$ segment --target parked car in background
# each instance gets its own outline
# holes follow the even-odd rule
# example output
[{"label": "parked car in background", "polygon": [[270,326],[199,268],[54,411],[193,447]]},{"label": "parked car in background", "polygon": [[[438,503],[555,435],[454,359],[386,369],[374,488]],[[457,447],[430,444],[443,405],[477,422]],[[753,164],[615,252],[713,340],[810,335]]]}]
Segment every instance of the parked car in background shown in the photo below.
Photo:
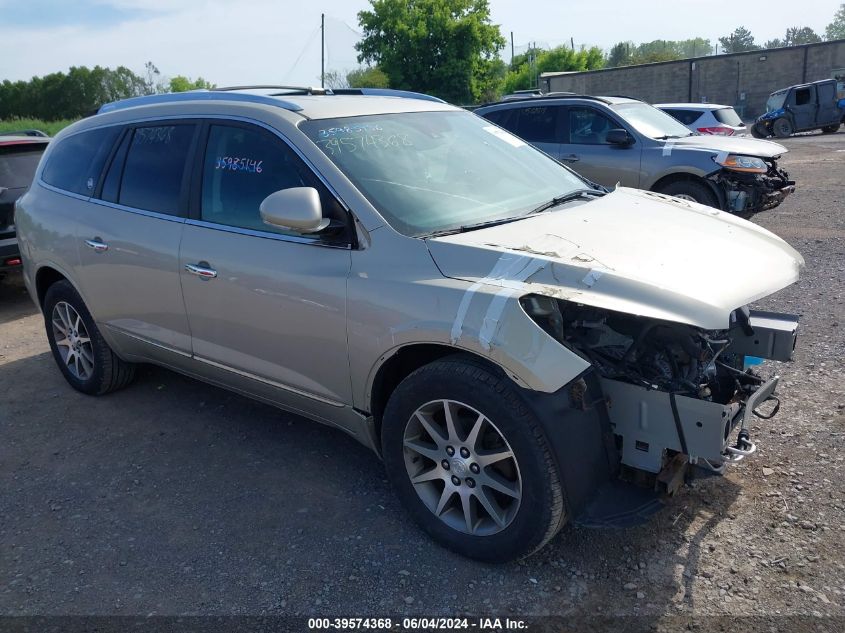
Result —
[{"label": "parked car in background", "polygon": [[750,311],[746,305],[797,281],[804,259],[787,243],[759,226],[693,203],[626,188],[600,190],[519,138],[473,114],[436,100],[303,89],[259,87],[146,96],[108,105],[59,133],[42,160],[33,185],[17,205],[26,287],[45,317],[45,331],[57,366],[73,389],[97,396],[127,386],[138,362],[156,363],[342,429],[383,457],[389,479],[409,513],[435,540],[461,553],[488,561],[507,561],[539,550],[568,521],[601,526],[640,523],[661,506],[657,494],[677,491],[690,461],[719,472],[756,451],[749,424],[779,383],[744,370],[745,355],[788,361],[795,345],[797,317]]},{"label": "parked car in background", "polygon": [[788,150],[779,144],[748,138],[696,134],[664,112],[646,103],[629,98],[552,94],[545,97],[532,97],[520,100],[513,99],[479,107],[474,112],[524,139],[565,164],[587,179],[608,187],[617,185],[645,189],[694,201],[748,218],[758,212],[775,207],[794,189],[794,183],[776,161]]},{"label": "parked car in background", "polygon": [[751,129],[752,135],[758,138],[773,136],[780,138],[786,138],[797,132],[820,130],[824,133],[835,133],[845,121],[845,99],[837,95],[837,82],[834,78],[805,84],[796,85],[771,93],[766,104],[766,113],[757,118]]},{"label": "parked car in background", "polygon": [[680,122],[692,131],[702,134],[708,134],[726,136],[743,136],[747,134],[747,128],[732,106],[713,104],[687,103],[670,103],[668,104],[654,104],[655,107],[665,112]]},{"label": "parked car in background", "polygon": [[42,136],[32,136],[0,134],[0,278],[13,269],[20,268],[21,260],[15,232],[14,214],[15,202],[29,187],[40,159],[50,139]]}]

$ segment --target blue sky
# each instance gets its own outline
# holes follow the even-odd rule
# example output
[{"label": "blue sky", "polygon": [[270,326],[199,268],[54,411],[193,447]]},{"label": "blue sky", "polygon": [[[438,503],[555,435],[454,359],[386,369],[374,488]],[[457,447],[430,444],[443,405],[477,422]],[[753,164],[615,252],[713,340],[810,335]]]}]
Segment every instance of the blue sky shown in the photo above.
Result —
[{"label": "blue sky", "polygon": [[[328,69],[346,71],[356,67],[357,11],[369,7],[367,0],[321,0],[315,3],[296,0],[13,0],[0,0],[0,79],[26,79],[78,65],[127,66],[140,73],[149,59],[166,75],[202,76],[218,85],[267,82],[318,84],[320,68],[319,13],[327,14]],[[758,42],[782,36],[788,26],[809,26],[821,33],[842,0],[801,0],[799,13],[794,1],[778,0],[639,0],[597,0],[573,2],[558,0],[490,0],[493,21],[499,25],[507,39],[511,30],[518,48],[532,41],[545,45],[558,45],[574,38],[576,45],[598,45],[606,49],[621,40],[683,39],[700,35],[714,41],[742,24],[751,30]],[[509,59],[509,46],[502,55]]]},{"label": "blue sky", "polygon": [[0,2],[2,10],[2,22],[4,28],[17,27],[32,29],[47,28],[64,25],[80,25],[94,27],[109,27],[126,21],[141,20],[154,16],[155,12],[140,7],[136,7],[106,0],[77,0],[73,1],[43,0],[26,0],[14,2]]}]

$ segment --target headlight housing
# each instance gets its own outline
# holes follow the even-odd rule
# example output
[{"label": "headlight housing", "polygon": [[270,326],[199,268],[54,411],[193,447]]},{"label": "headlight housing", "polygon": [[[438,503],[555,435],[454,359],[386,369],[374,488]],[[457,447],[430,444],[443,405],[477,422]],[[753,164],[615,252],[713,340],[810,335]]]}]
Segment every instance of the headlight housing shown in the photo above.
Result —
[{"label": "headlight housing", "polygon": [[733,171],[748,173],[758,173],[762,174],[768,171],[767,164],[761,158],[734,154],[730,154],[725,157],[719,156],[714,157],[714,161],[726,169]]}]

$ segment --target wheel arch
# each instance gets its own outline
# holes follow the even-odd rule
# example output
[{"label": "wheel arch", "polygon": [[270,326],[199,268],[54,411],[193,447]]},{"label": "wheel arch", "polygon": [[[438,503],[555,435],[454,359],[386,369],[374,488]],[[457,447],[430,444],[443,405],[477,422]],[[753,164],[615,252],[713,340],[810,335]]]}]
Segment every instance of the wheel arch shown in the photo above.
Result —
[{"label": "wheel arch", "polygon": [[73,285],[65,274],[56,267],[49,265],[43,265],[37,271],[35,277],[35,286],[38,303],[39,308],[43,311],[44,307],[44,301],[49,288],[56,283],[62,281],[67,281]]},{"label": "wheel arch", "polygon": [[419,343],[406,344],[393,350],[380,359],[380,364],[375,368],[367,390],[368,398],[368,410],[373,418],[376,437],[380,437],[383,414],[391,394],[404,379],[416,370],[430,363],[449,356],[459,355],[496,373],[505,376],[512,375],[502,367],[489,359],[471,351],[442,343]]},{"label": "wheel arch", "polygon": [[724,193],[718,185],[711,179],[687,172],[674,172],[663,176],[653,183],[649,189],[654,192],[659,193],[662,188],[671,184],[678,182],[694,182],[706,186],[716,197],[722,210],[725,210],[725,197]]}]

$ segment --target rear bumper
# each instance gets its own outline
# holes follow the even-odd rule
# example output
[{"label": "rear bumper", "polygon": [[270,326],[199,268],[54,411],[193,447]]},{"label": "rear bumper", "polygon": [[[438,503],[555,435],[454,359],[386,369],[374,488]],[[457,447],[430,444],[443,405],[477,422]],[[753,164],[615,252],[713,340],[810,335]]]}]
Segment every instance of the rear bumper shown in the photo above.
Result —
[{"label": "rear bumper", "polygon": [[5,237],[0,240],[0,270],[19,269],[21,265],[20,260],[20,255],[18,243],[16,237]]}]

